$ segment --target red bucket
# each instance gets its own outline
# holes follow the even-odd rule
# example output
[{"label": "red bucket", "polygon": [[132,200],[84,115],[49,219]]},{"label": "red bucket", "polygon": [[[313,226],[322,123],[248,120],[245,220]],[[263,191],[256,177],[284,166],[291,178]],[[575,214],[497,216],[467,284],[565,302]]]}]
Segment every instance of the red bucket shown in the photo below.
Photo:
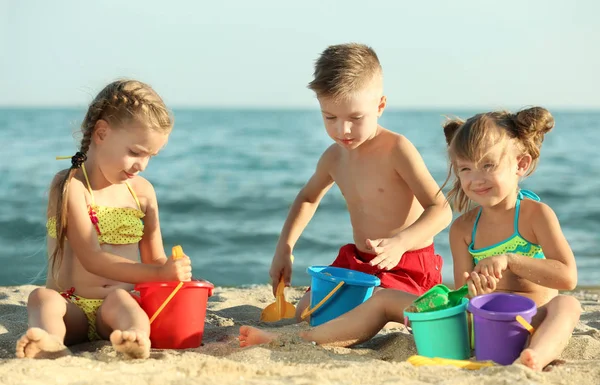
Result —
[{"label": "red bucket", "polygon": [[[185,283],[167,304],[151,324],[150,338],[152,348],[161,349],[179,349],[196,348],[201,345],[204,331],[205,318],[208,299],[212,294],[215,285],[207,281],[192,281]],[[150,318],[180,283],[176,282],[156,282],[137,284],[134,289],[140,292],[141,300],[141,306]]]}]

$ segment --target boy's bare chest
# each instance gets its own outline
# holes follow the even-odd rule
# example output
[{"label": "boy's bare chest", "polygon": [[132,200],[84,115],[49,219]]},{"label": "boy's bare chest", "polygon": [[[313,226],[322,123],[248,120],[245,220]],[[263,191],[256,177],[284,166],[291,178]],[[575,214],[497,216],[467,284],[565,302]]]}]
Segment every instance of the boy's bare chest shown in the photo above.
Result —
[{"label": "boy's bare chest", "polygon": [[333,178],[347,201],[362,200],[383,199],[388,196],[394,195],[400,193],[404,184],[402,180],[391,164],[380,158],[378,159],[372,159],[360,162],[352,162],[342,161],[333,170]]}]

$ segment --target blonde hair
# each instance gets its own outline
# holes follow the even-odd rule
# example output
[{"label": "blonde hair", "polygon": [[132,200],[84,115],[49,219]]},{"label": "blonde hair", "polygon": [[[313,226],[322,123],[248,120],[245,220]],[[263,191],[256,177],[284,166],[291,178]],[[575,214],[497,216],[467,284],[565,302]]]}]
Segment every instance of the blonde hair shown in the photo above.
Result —
[{"label": "blonde hair", "polygon": [[[104,120],[112,125],[123,127],[132,123],[140,124],[146,127],[160,132],[169,133],[173,126],[173,118],[160,96],[147,84],[134,80],[119,80],[109,84],[103,89],[99,93],[90,104],[81,126],[82,137],[79,148],[79,152],[75,157],[80,157],[84,160],[89,149],[96,124],[99,120]],[[57,190],[56,215],[56,245],[50,257],[52,271],[58,268],[62,262],[67,224],[67,208],[69,184],[79,167],[74,162],[72,166],[53,188]]]},{"label": "blonde hair", "polygon": [[525,176],[531,175],[537,167],[544,135],[554,127],[554,118],[547,109],[540,107],[533,107],[514,113],[500,111],[478,114],[465,121],[458,118],[448,120],[443,126],[447,144],[450,163],[448,175],[442,189],[454,175],[454,181],[451,189],[446,197],[460,213],[470,210],[472,204],[461,187],[456,166],[456,159],[463,159],[478,163],[486,154],[491,145],[499,143],[507,143],[512,140],[520,154],[529,154],[532,158],[532,163]]},{"label": "blonde hair", "polygon": [[318,97],[322,97],[345,98],[364,88],[377,77],[382,78],[382,69],[375,51],[370,47],[362,44],[354,43],[335,45],[327,47],[316,61],[313,75],[314,79],[308,84],[308,88],[315,92]]}]

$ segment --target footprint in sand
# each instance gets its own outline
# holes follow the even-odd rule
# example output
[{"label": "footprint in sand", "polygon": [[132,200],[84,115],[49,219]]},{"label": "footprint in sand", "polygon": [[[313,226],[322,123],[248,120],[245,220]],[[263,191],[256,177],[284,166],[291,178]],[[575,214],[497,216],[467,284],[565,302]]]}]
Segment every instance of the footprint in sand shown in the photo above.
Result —
[{"label": "footprint in sand", "polygon": [[16,356],[19,358],[57,358],[71,354],[66,346],[56,337],[47,333],[45,330],[38,328],[31,328],[16,342]]}]

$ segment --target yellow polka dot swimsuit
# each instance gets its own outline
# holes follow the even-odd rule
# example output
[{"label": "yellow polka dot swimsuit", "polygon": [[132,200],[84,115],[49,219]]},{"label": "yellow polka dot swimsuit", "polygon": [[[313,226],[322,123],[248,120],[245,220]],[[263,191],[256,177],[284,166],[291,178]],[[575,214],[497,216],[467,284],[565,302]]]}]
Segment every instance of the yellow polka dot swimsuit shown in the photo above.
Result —
[{"label": "yellow polka dot swimsuit", "polygon": [[[125,183],[130,192],[137,204],[138,208],[123,208],[103,206],[96,205],[92,189],[83,163],[81,166],[91,198],[91,203],[88,208],[90,219],[96,230],[100,244],[114,244],[118,245],[131,244],[135,244],[139,242],[143,235],[144,226],[142,220],[145,214],[141,210],[141,206],[137,197],[131,186],[126,181]],[[87,318],[88,322],[88,339],[92,341],[101,339],[96,330],[96,314],[104,299],[90,299],[79,296],[75,294],[75,287],[60,293],[64,298],[78,306],[83,311]],[[49,217],[46,225],[48,234],[51,238],[56,238],[56,216]]]},{"label": "yellow polka dot swimsuit", "polygon": [[[100,244],[115,244],[117,245],[138,243],[142,239],[144,226],[141,220],[144,216],[138,198],[129,183],[125,182],[126,185],[136,202],[138,208],[124,208],[101,206],[95,204],[93,192],[86,173],[84,170],[84,175],[86,180],[92,203],[88,206],[90,218],[97,232]],[[56,217],[53,216],[48,219],[46,226],[50,237],[56,238]],[[85,170],[83,164],[81,169]]]}]

